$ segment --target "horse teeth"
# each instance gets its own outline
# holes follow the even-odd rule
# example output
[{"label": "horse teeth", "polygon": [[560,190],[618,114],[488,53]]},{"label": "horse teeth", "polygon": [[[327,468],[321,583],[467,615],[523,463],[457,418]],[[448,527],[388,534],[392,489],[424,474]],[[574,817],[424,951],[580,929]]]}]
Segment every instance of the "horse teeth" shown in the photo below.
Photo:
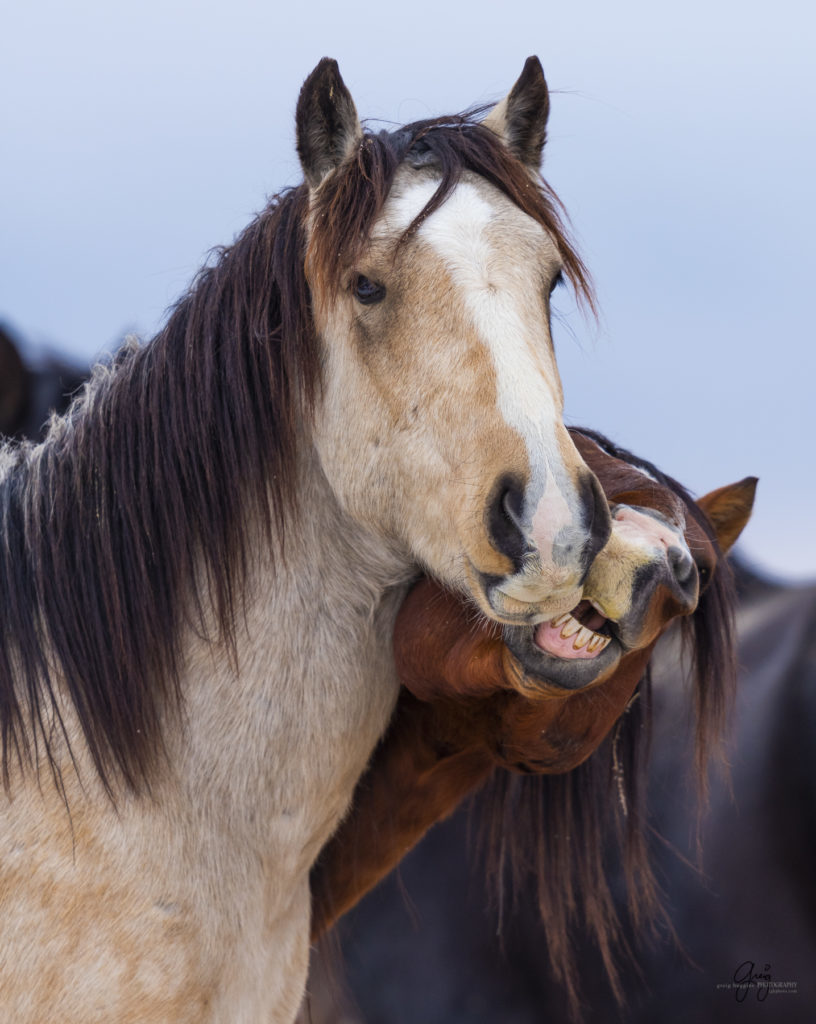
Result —
[{"label": "horse teeth", "polygon": [[568,620],[561,631],[560,635],[562,639],[567,639],[577,633],[582,628],[581,623],[570,615]]},{"label": "horse teeth", "polygon": [[567,612],[561,615],[554,618],[550,621],[550,625],[555,628],[556,628],[562,625],[572,618],[571,614]]},{"label": "horse teeth", "polygon": [[599,634],[595,634],[589,643],[587,648],[588,652],[593,653],[598,650],[602,650],[610,643],[610,638]]},{"label": "horse teeth", "polygon": [[587,628],[582,626],[575,637],[573,644],[573,650],[581,650],[587,643],[593,639],[596,634]]}]

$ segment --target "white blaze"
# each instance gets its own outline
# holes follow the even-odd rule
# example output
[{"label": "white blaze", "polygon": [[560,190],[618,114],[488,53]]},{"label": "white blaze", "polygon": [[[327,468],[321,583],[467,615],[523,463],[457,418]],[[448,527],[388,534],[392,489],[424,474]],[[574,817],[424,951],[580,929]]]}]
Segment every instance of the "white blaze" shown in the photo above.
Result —
[{"label": "white blaze", "polygon": [[[421,225],[418,236],[431,245],[444,264],[475,326],[491,355],[496,372],[499,407],[506,422],[517,429],[526,441],[533,463],[554,444],[552,425],[559,417],[552,391],[534,354],[532,343],[547,344],[549,340],[542,330],[540,338],[531,339],[519,313],[530,296],[522,293],[518,283],[522,275],[518,266],[507,267],[507,254],[492,241],[488,230],[499,214],[472,183],[460,182],[442,206]],[[408,189],[388,205],[388,230],[404,230],[429,201],[437,186],[435,181],[423,181]],[[538,274],[531,274],[533,287],[542,287]]]},{"label": "white blaze", "polygon": [[[526,499],[534,504],[525,517],[536,545],[548,561],[554,537],[561,528],[573,524],[574,517],[552,469],[563,462],[555,431],[562,415],[556,401],[558,382],[547,378],[556,373],[546,324],[537,325],[533,316],[523,317],[523,312],[541,301],[533,289],[545,287],[540,269],[509,261],[507,249],[499,246],[491,227],[501,214],[471,182],[460,182],[445,203],[422,224],[417,236],[429,244],[442,261],[462,300],[463,307],[491,356],[496,378],[498,408],[506,423],[520,433],[527,450],[531,473],[531,487]],[[438,184],[428,179],[410,187],[389,202],[384,226],[389,232],[404,230],[426,205]],[[526,231],[545,231],[519,211]]]}]

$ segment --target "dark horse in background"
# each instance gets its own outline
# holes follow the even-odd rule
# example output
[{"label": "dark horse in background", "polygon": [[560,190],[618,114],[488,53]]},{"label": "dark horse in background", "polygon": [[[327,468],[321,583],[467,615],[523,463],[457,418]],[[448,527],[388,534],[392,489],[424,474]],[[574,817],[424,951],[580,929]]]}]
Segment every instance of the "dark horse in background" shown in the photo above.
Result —
[{"label": "dark horse in background", "polygon": [[[715,771],[710,778],[709,808],[698,831],[703,857],[698,857],[697,795],[688,770],[694,755],[678,647],[670,637],[659,648],[653,664],[653,734],[647,801],[652,861],[663,890],[668,919],[651,942],[627,928],[632,956],[620,955],[626,1006],[617,1010],[600,957],[579,925],[573,934],[586,1024],[670,1024],[740,1022],[811,1024],[816,1006],[816,882],[816,587],[774,584],[737,563],[739,680],[733,730],[726,749],[731,777]],[[483,793],[469,806],[435,827],[394,873],[339,922],[344,984],[314,985],[312,1024],[415,1024],[537,1024],[570,1020],[567,1000],[552,979],[549,955],[533,886],[499,917],[496,908],[486,906],[483,877],[472,853],[473,823],[484,817]],[[625,887],[621,877],[617,890],[624,920]]]},{"label": "dark horse in background", "polygon": [[44,425],[52,412],[63,413],[67,407],[71,397],[87,377],[86,372],[64,360],[50,355],[35,360],[30,355],[26,345],[8,328],[0,323],[0,435],[37,439],[42,436]]}]

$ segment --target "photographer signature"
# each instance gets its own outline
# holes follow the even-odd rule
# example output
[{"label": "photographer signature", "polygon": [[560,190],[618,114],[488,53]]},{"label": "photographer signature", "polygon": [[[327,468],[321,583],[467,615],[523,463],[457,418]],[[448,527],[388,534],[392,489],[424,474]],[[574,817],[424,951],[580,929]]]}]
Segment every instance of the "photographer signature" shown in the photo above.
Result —
[{"label": "photographer signature", "polygon": [[735,994],[737,1002],[744,1002],[752,986],[756,988],[756,997],[758,1001],[763,1001],[767,998],[771,981],[771,964],[764,964],[764,970],[758,971],[754,961],[746,960],[737,967],[733,976],[733,981],[736,986]]}]

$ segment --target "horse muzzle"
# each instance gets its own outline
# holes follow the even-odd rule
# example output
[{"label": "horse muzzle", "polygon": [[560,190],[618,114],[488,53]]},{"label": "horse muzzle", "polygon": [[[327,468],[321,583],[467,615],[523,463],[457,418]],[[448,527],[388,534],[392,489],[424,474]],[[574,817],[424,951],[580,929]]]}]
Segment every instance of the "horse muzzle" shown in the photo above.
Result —
[{"label": "horse muzzle", "polygon": [[486,527],[492,546],[512,562],[515,572],[502,576],[480,573],[483,592],[494,615],[505,624],[533,624],[569,610],[580,600],[582,587],[594,559],[609,539],[611,526],[608,504],[597,478],[588,470],[582,469],[575,482],[566,487],[557,487],[552,473],[548,473],[542,493],[530,495],[529,485],[526,494],[518,480],[510,476],[501,477],[494,486],[486,511]]},{"label": "horse muzzle", "polygon": [[570,609],[532,626],[505,626],[504,641],[513,659],[510,668],[518,690],[527,694],[583,689],[607,679],[625,654],[647,647],[673,618],[691,613],[696,607],[699,591],[699,576],[681,527],[654,510],[621,505],[612,507],[612,535],[592,565],[583,586],[583,598]]}]

